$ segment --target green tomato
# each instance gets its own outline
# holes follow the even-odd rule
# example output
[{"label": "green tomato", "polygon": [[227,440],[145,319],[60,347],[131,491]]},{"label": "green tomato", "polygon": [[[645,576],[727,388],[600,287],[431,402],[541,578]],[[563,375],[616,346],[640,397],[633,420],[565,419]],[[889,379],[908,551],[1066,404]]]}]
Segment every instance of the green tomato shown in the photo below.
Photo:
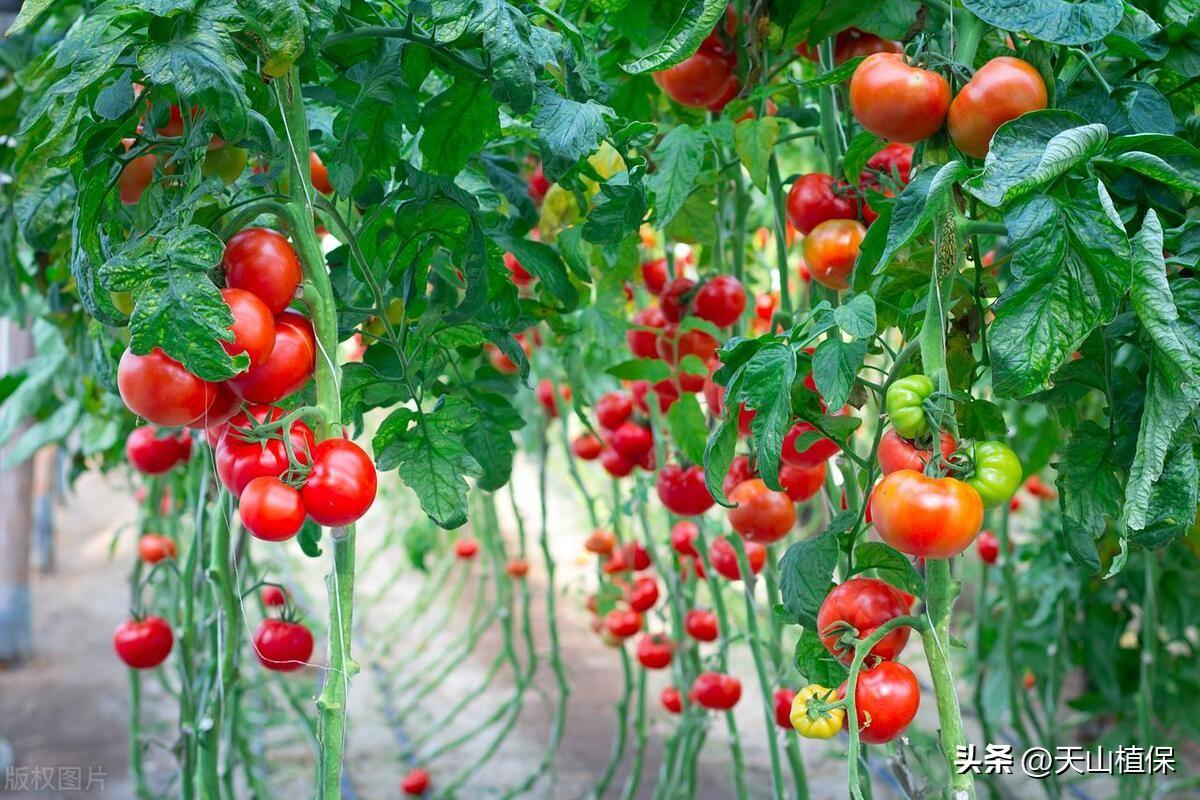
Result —
[{"label": "green tomato", "polygon": [[1004,443],[993,441],[975,442],[972,451],[972,457],[974,464],[974,473],[965,481],[978,492],[985,506],[990,507],[998,506],[1009,502],[1021,484],[1023,476],[1023,468],[1015,452]]},{"label": "green tomato", "polygon": [[130,291],[111,291],[110,298],[117,309],[127,316],[132,313],[134,306],[134,302]]},{"label": "green tomato", "polygon": [[247,165],[247,149],[228,145],[209,150],[206,154],[202,167],[202,174],[207,177],[218,175],[225,184],[230,184],[240,177]]},{"label": "green tomato", "polygon": [[888,387],[885,399],[885,405],[892,426],[899,435],[907,439],[916,439],[928,433],[929,428],[922,405],[924,400],[931,396],[934,390],[934,385],[931,379],[924,375],[917,374],[905,377],[895,381]]}]

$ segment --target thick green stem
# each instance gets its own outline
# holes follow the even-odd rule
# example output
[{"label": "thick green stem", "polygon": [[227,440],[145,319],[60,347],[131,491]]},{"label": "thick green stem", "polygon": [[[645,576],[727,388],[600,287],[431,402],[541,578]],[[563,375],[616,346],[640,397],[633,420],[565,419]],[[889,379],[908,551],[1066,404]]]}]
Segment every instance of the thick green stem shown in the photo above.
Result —
[{"label": "thick green stem", "polygon": [[958,748],[966,743],[950,656],[950,622],[955,600],[958,594],[958,586],[951,576],[949,560],[943,559],[928,559],[927,564],[927,589],[929,601],[927,605],[928,626],[922,631],[922,640],[933,683],[940,724],[940,738],[942,749],[950,769],[949,800],[972,800],[976,796],[973,776],[970,771],[960,772],[955,769]]}]

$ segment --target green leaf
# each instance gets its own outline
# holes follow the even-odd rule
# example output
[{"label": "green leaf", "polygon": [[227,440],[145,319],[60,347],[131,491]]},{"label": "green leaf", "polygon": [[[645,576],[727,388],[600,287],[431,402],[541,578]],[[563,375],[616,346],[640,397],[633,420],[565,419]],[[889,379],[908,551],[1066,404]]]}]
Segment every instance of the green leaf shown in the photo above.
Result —
[{"label": "green leaf", "polygon": [[32,425],[14,442],[5,454],[3,465],[6,469],[10,469],[22,463],[32,456],[40,449],[48,444],[65,441],[76,429],[76,424],[82,412],[82,402],[78,397],[72,397],[59,404],[47,418]]},{"label": "green leaf", "polygon": [[420,145],[424,168],[433,173],[449,176],[457,174],[475,154],[483,150],[488,141],[500,133],[498,106],[491,96],[486,83],[459,76],[451,86],[430,100],[425,106],[422,116],[422,133]]},{"label": "green leaf", "polygon": [[725,414],[707,441],[703,457],[704,473],[708,491],[718,504],[727,507],[732,505],[723,491],[723,482],[733,461],[739,433],[738,414],[727,405]]},{"label": "green leaf", "polygon": [[264,56],[263,71],[270,75],[282,75],[285,70],[298,60],[304,51],[306,19],[304,12],[297,0],[238,0],[238,5],[245,19],[245,29],[259,44]]},{"label": "green leaf", "polygon": [[671,368],[660,359],[636,358],[628,360],[607,368],[605,372],[621,380],[644,380],[655,383],[671,377]]},{"label": "green leaf", "polygon": [[906,247],[929,229],[934,218],[942,214],[954,199],[957,184],[971,169],[962,162],[953,161],[934,169],[921,170],[904,189],[891,207],[890,223],[887,229],[886,244],[873,270],[876,274],[883,271],[897,252]]},{"label": "green leaf", "polygon": [[1135,171],[1166,185],[1192,192],[1200,191],[1200,151],[1184,139],[1172,135],[1160,134],[1137,134],[1113,139],[1097,162]]},{"label": "green leaf", "polygon": [[861,369],[867,350],[867,344],[865,340],[844,341],[838,337],[833,336],[821,342],[816,348],[812,358],[813,368],[812,373],[818,390],[825,402],[832,408],[840,408],[846,404],[853,389],[857,373]]},{"label": "green leaf", "polygon": [[689,244],[708,244],[714,241],[716,212],[715,191],[710,185],[691,193],[664,231],[669,238]]},{"label": "green leaf", "polygon": [[1098,573],[1101,565],[1094,541],[1105,532],[1106,519],[1115,519],[1120,512],[1123,494],[1119,467],[1116,462],[1114,449],[1106,431],[1090,421],[1080,426],[1067,444],[1061,461],[1055,466],[1059,474],[1056,480],[1063,519],[1063,531],[1068,551],[1074,561],[1094,573]]},{"label": "green leaf", "polygon": [[1130,4],[1125,4],[1124,14],[1119,24],[1105,39],[1105,44],[1109,52],[1124,57],[1147,61],[1160,61],[1167,55],[1169,47],[1168,37],[1162,27],[1146,12]]},{"label": "green leaf", "polygon": [[422,414],[403,407],[395,410],[381,424],[372,441],[378,468],[382,471],[397,469],[403,482],[416,493],[425,513],[442,528],[451,529],[461,526],[467,519],[467,478],[482,476],[483,470],[465,445],[464,436],[480,419],[479,412],[460,397],[444,396],[432,412]]},{"label": "green leaf", "polygon": [[[810,79],[795,82],[797,87],[802,90],[821,88],[837,85],[850,80],[858,66],[865,58],[865,56],[856,56],[845,61],[829,71]],[[857,174],[855,174],[853,183],[857,183]]]},{"label": "green leaf", "polygon": [[833,317],[838,327],[848,335],[857,339],[866,339],[874,335],[877,330],[877,324],[875,302],[869,294],[860,294],[853,297],[846,303],[834,309]]},{"label": "green leaf", "polygon": [[614,181],[601,184],[596,205],[588,215],[582,229],[583,238],[592,243],[614,245],[637,232],[646,216],[648,204],[641,182],[623,183]]},{"label": "green leaf", "polygon": [[730,388],[726,396],[727,414],[735,418],[739,402],[756,411],[751,427],[755,442],[757,458],[761,476],[769,488],[779,491],[778,468],[783,439],[791,423],[791,388],[796,376],[796,358],[790,347],[781,343],[773,343],[760,348],[739,371],[739,378]]},{"label": "green leaf", "polygon": [[1071,112],[1056,110],[1046,110],[1026,114],[1001,126],[995,134],[985,161],[984,172],[964,184],[964,188],[989,206],[998,207],[1047,184],[1100,153],[1108,140],[1107,128],[1098,124],[1083,124],[1083,118]]},{"label": "green leaf", "polygon": [[995,392],[1002,397],[1021,397],[1049,386],[1051,375],[1069,359],[1095,327],[1113,319],[1130,281],[1129,244],[1121,225],[1110,217],[1100,183],[1081,182],[1060,194],[1031,196],[1011,209],[1004,219],[1010,235],[1013,280],[993,307],[995,318],[989,338]]},{"label": "green leaf", "polygon": [[602,138],[609,133],[606,118],[614,116],[614,112],[609,108],[593,101],[580,102],[562,97],[547,87],[538,88],[537,99],[539,107],[534,119],[534,125],[545,174],[551,180],[556,180],[567,172],[579,160],[594,152]]},{"label": "green leaf", "polygon": [[755,186],[761,191],[766,192],[768,183],[768,165],[780,132],[780,123],[776,117],[767,117],[762,119],[753,118],[739,122],[734,127],[735,150]]},{"label": "green leaf", "polygon": [[654,152],[655,171],[646,179],[647,187],[653,192],[657,223],[661,227],[665,227],[682,207],[692,191],[703,166],[706,138],[688,125],[680,125],[670,130],[659,143]]},{"label": "green leaf", "polygon": [[1176,439],[1166,457],[1163,470],[1151,489],[1145,523],[1141,529],[1128,531],[1129,542],[1145,547],[1159,548],[1187,534],[1196,519],[1197,504],[1200,500],[1200,488],[1196,479],[1197,471],[1197,461],[1190,433],[1182,428],[1177,434]]},{"label": "green leaf", "polygon": [[861,131],[850,142],[843,161],[843,172],[847,183],[852,186],[857,186],[861,175],[871,157],[885,147],[887,141],[866,131]]},{"label": "green leaf", "polygon": [[6,31],[7,36],[14,37],[26,30],[34,22],[49,8],[54,4],[54,0],[24,0],[15,19]]},{"label": "green leaf", "polygon": [[837,534],[845,531],[852,522],[849,515],[842,511],[832,522],[827,530],[813,538],[793,543],[788,548],[779,563],[781,598],[786,609],[807,628],[815,628],[817,613],[831,586],[839,554]]},{"label": "green leaf", "polygon": [[912,595],[921,596],[924,591],[924,581],[908,557],[883,542],[863,542],[854,549],[854,569],[852,574],[857,574],[873,569],[880,579]]},{"label": "green leaf", "polygon": [[543,243],[524,238],[504,234],[491,237],[501,246],[513,254],[528,272],[542,282],[550,297],[560,303],[559,307],[566,311],[573,310],[578,304],[579,299],[578,292],[568,276],[566,266],[556,249]]},{"label": "green leaf", "polygon": [[673,403],[667,413],[667,422],[673,440],[687,459],[694,463],[703,463],[706,447],[707,428],[705,416],[694,394],[683,393],[677,401]]},{"label": "green leaf", "polygon": [[477,415],[477,422],[463,432],[462,437],[463,445],[480,469],[476,486],[485,491],[497,491],[510,480],[516,445],[512,432],[524,427],[525,421],[507,398],[492,392],[479,391],[471,394],[468,399]]},{"label": "green leaf", "polygon": [[685,0],[676,18],[662,40],[654,50],[638,58],[621,63],[621,68],[631,74],[663,70],[679,63],[696,52],[700,44],[713,30],[725,14],[727,4],[721,0]]},{"label": "green leaf", "polygon": [[964,6],[987,23],[1007,31],[1025,34],[1051,43],[1067,45],[1080,45],[1099,41],[1116,29],[1122,18],[1124,4],[1119,0],[1015,0],[964,0]]},{"label": "green leaf", "polygon": [[794,666],[807,683],[813,683],[833,690],[847,679],[848,673],[846,666],[834,658],[822,642],[817,632],[807,626],[798,639],[794,653]]},{"label": "green leaf", "polygon": [[493,89],[498,99],[509,104],[516,113],[524,113],[530,109],[534,99],[537,77],[541,70],[540,58],[533,40],[534,35],[545,31],[532,28],[527,17],[520,9],[504,0],[481,0],[479,12],[474,21],[474,26],[482,35],[482,40],[493,75]]}]

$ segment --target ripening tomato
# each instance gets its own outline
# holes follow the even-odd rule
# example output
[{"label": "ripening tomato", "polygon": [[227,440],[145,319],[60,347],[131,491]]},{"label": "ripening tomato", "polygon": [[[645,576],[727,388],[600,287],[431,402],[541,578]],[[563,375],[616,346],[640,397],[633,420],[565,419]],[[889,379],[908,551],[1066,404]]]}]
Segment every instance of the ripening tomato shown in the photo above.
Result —
[{"label": "ripening tomato", "polygon": [[850,28],[839,33],[836,38],[834,60],[839,65],[855,57],[871,55],[875,53],[901,53],[903,49],[901,43],[893,40],[886,40],[874,34],[862,31],[856,28]]},{"label": "ripening tomato", "polygon": [[327,168],[316,152],[310,150],[310,173],[311,185],[319,192],[326,195],[332,194],[334,190],[329,180]]},{"label": "ripening tomato", "polygon": [[[708,553],[708,560],[713,569],[720,575],[728,580],[742,580],[740,565],[735,547],[726,537],[718,537],[711,543]],[[753,575],[759,574],[765,564],[767,552],[764,546],[756,542],[747,540],[742,543],[748,564]]]},{"label": "ripening tomato", "polygon": [[699,535],[699,531],[696,525],[689,520],[680,520],[672,527],[670,535],[670,542],[672,549],[680,555],[698,557],[698,553],[694,543]]},{"label": "ripening tomato", "polygon": [[[227,489],[239,497],[250,481],[258,477],[281,477],[290,466],[282,430],[276,428],[264,441],[250,431],[252,418],[256,423],[273,422],[282,418],[286,413],[277,407],[259,405],[251,407],[233,417],[216,446],[214,458],[218,476]],[[300,420],[290,422],[287,433],[294,456],[300,464],[308,464],[315,445],[313,433],[307,424]]]},{"label": "ripening tomato", "polygon": [[341,527],[351,524],[363,516],[371,506],[376,496],[377,480],[375,467],[369,456],[356,444],[346,439],[332,438],[318,443],[312,453],[312,465],[301,491],[306,512],[316,523],[328,527]]},{"label": "ripening tomato", "polygon": [[692,516],[703,514],[715,503],[707,488],[703,468],[697,465],[685,468],[673,463],[662,468],[658,474],[656,488],[659,499],[668,510],[680,516]]},{"label": "ripening tomato", "polygon": [[260,593],[261,600],[265,606],[272,607],[280,607],[286,605],[288,601],[287,593],[281,587],[274,585],[268,585],[263,587]]},{"label": "ripening tomato", "polygon": [[608,434],[608,445],[626,460],[636,463],[642,460],[654,447],[653,437],[649,429],[634,422],[627,421],[622,423]]},{"label": "ripening tomato", "polygon": [[244,353],[248,356],[251,368],[262,365],[271,354],[275,341],[275,321],[271,312],[257,296],[245,290],[233,288],[221,289],[222,296],[233,315],[233,322],[229,329],[233,335],[233,341],[221,341],[224,348],[231,356]]},{"label": "ripening tomato", "polygon": [[262,228],[248,228],[234,235],[226,243],[223,260],[227,286],[246,290],[257,296],[273,314],[281,314],[294,297],[302,276],[296,253],[286,239],[278,231]]},{"label": "ripening tomato", "polygon": [[138,547],[139,557],[144,563],[154,564],[168,558],[176,558],[176,546],[174,540],[167,536],[156,533],[146,533],[139,538]]},{"label": "ripening tomato", "polygon": [[787,218],[795,228],[807,236],[817,225],[830,220],[853,220],[858,218],[858,203],[852,189],[843,181],[835,182],[830,175],[822,173],[810,173],[799,178],[792,184],[787,197]]},{"label": "ripening tomato", "polygon": [[666,323],[678,323],[688,314],[696,286],[695,281],[684,277],[679,277],[667,284],[662,293],[659,308]]},{"label": "ripening tomato", "polygon": [[757,295],[755,305],[755,313],[757,318],[765,322],[770,322],[779,303],[780,298],[777,292],[765,293]]},{"label": "ripening tomato", "polygon": [[616,478],[625,477],[632,473],[637,465],[636,462],[627,460],[611,447],[605,447],[600,454],[599,458],[601,465],[609,475]]},{"label": "ripening tomato", "polygon": [[777,726],[786,730],[792,730],[792,726],[790,718],[793,703],[797,693],[794,690],[786,688],[779,688],[773,694],[773,703],[775,719]]},{"label": "ripening tomato", "polygon": [[[493,368],[502,373],[511,375],[519,373],[519,367],[509,356],[493,344],[489,343],[485,347],[489,362]],[[527,359],[532,351],[532,345],[518,334],[516,338]]]},{"label": "ripening tomato", "polygon": [[682,712],[682,695],[678,688],[672,686],[668,686],[663,689],[660,696],[660,700],[663,706],[669,713],[678,714]]},{"label": "ripening tomato", "polygon": [[856,68],[850,83],[850,104],[855,117],[866,130],[882,138],[905,143],[914,143],[925,139],[937,132],[945,119],[952,98],[948,81],[939,73],[906,64],[902,53],[876,53],[869,56]]},{"label": "ripening tomato", "polygon": [[[903,438],[894,430],[890,429],[881,437],[877,452],[877,457],[881,472],[886,475],[901,469],[905,469],[922,472],[932,455],[930,449],[919,449],[914,442]],[[948,458],[954,453],[957,444],[953,436],[947,431],[940,431],[940,449],[943,457]]]},{"label": "ripening tomato", "polygon": [[525,270],[517,258],[510,252],[505,252],[503,256],[503,262],[510,275],[512,281],[516,286],[521,287],[531,284],[533,280],[533,276]]},{"label": "ripening tomato", "polygon": [[692,609],[686,613],[684,621],[685,632],[694,639],[701,642],[711,642],[717,640],[719,633],[718,618],[712,611],[700,609]]},{"label": "ripening tomato", "polygon": [[674,647],[673,642],[663,634],[644,634],[639,640],[636,650],[636,657],[640,664],[647,669],[659,670],[668,667],[673,659]]},{"label": "ripening tomato", "polygon": [[849,288],[849,276],[854,267],[866,230],[862,224],[852,219],[835,219],[820,223],[803,240],[804,261],[812,279],[829,288],[843,290]]},{"label": "ripening tomato", "polygon": [[653,73],[654,82],[675,102],[692,108],[705,108],[719,101],[726,95],[733,76],[733,61],[724,55],[701,50],[671,68]]},{"label": "ripening tomato", "polygon": [[999,555],[999,543],[997,537],[991,531],[982,530],[977,538],[976,543],[977,552],[981,560],[988,565],[996,563]]},{"label": "ripening tomato", "polygon": [[[885,661],[858,674],[854,692],[860,740],[869,744],[881,744],[891,741],[901,734],[914,719],[919,707],[920,691],[916,677],[908,667],[894,661]],[[846,696],[846,684],[842,683],[838,691],[838,698]],[[849,719],[842,724],[848,730]]]},{"label": "ripening tomato", "polygon": [[975,158],[983,158],[987,155],[992,137],[1001,125],[1026,113],[1046,108],[1048,101],[1047,88],[1038,70],[1029,63],[1014,57],[1002,56],[992,59],[977,70],[972,78],[961,88],[949,107],[947,125],[951,139],[960,151]]},{"label": "ripening tomato", "polygon": [[291,672],[303,667],[311,656],[314,646],[313,636],[306,626],[300,623],[276,619],[264,619],[260,624],[254,636],[254,648],[261,664],[269,670],[281,672]]},{"label": "ripening tomato", "polygon": [[827,471],[827,464],[824,460],[812,466],[802,467],[787,463],[780,463],[778,476],[780,484],[793,502],[803,502],[815,496],[824,485]]},{"label": "ripening tomato", "polygon": [[616,539],[614,534],[610,531],[602,529],[594,529],[585,543],[585,549],[590,552],[599,555],[606,555],[612,552],[616,545]]},{"label": "ripening tomato", "polygon": [[640,631],[642,627],[642,616],[635,611],[627,609],[613,609],[606,614],[604,620],[605,630],[613,636],[620,639],[630,638]]},{"label": "ripening tomato", "polygon": [[572,440],[571,448],[573,453],[579,458],[586,461],[592,461],[599,457],[604,447],[603,442],[593,434],[585,432],[579,435]]},{"label": "ripening tomato", "polygon": [[711,710],[728,710],[734,707],[740,698],[742,689],[740,681],[734,676],[716,672],[708,671],[699,674],[695,680],[689,693],[689,698],[702,707]]},{"label": "ripening tomato", "polygon": [[141,426],[133,430],[127,438],[124,449],[125,457],[132,467],[144,474],[162,474],[189,458],[191,450],[191,437],[185,433],[171,434],[164,434],[151,426]]},{"label": "ripening tomato", "polygon": [[478,551],[478,541],[472,538],[462,538],[455,541],[454,548],[456,557],[462,560],[468,560],[474,558]]},{"label": "ripening tomato", "polygon": [[119,393],[127,408],[137,416],[164,427],[176,427],[192,422],[204,414],[213,403],[216,393],[215,385],[196,377],[178,362],[168,356],[158,347],[143,355],[137,355],[127,349],[122,356],[118,365],[117,378]]},{"label": "ripening tomato", "polygon": [[627,593],[627,601],[631,609],[637,612],[643,613],[653,608],[659,597],[659,589],[657,581],[651,576],[637,576]]},{"label": "ripening tomato", "polygon": [[113,640],[114,648],[119,658],[128,666],[135,669],[150,669],[158,666],[168,657],[173,645],[173,634],[167,621],[158,616],[148,616],[140,619],[134,618],[121,623],[115,631]]},{"label": "ripening tomato", "polygon": [[746,305],[746,292],[742,285],[735,277],[728,275],[719,275],[702,283],[691,301],[695,315],[719,327],[727,327],[733,324],[741,317]]},{"label": "ripening tomato", "polygon": [[294,488],[275,477],[256,477],[248,483],[239,496],[239,515],[245,528],[257,539],[274,542],[285,541],[296,535],[304,524],[306,512],[300,493]]},{"label": "ripening tomato", "polygon": [[801,421],[794,424],[785,436],[781,450],[781,459],[788,464],[801,467],[810,468],[824,463],[841,449],[837,443],[827,437],[823,437],[809,445],[802,451],[798,451],[796,447],[797,439],[806,433],[817,430],[811,423]]},{"label": "ripening tomato", "polygon": [[[817,618],[817,629],[827,650],[844,663],[850,664],[854,656],[854,649],[843,644],[840,640],[845,631],[833,628],[837,624],[844,624],[857,631],[855,638],[863,639],[871,635],[879,626],[896,617],[908,615],[911,604],[910,597],[884,581],[872,578],[853,577],[833,588],[821,604]],[[891,660],[897,657],[907,643],[912,629],[902,626],[892,630],[872,648],[869,655],[884,660]]]},{"label": "ripening tomato", "polygon": [[530,567],[528,561],[522,558],[511,558],[506,565],[506,572],[509,577],[516,579],[522,579],[528,574]]},{"label": "ripening tomato", "polygon": [[[556,419],[558,415],[558,404],[554,394],[554,383],[548,378],[542,378],[535,390],[535,396],[551,419]],[[559,388],[559,394],[564,405],[570,405],[573,395],[570,386],[564,385]]]},{"label": "ripening tomato", "polygon": [[223,144],[219,138],[214,136],[204,157],[201,168],[202,175],[206,177],[218,177],[224,185],[232,184],[241,176],[245,169],[248,158],[248,153],[246,149],[232,145]]},{"label": "ripening tomato", "polygon": [[738,485],[729,496],[729,500],[737,505],[726,510],[730,525],[748,541],[769,544],[784,538],[795,525],[796,517],[795,507],[790,497],[784,492],[772,491],[761,479],[755,478]]},{"label": "ripening tomato", "polygon": [[632,325],[652,329],[650,330],[637,330],[632,328],[626,332],[626,342],[631,352],[637,357],[654,359],[658,358],[658,335],[656,331],[663,328],[666,324],[666,320],[660,308],[656,306],[651,306],[635,313],[631,321]]},{"label": "ripening tomato", "polygon": [[419,797],[425,794],[428,790],[430,783],[430,777],[427,770],[421,768],[417,768],[410,771],[403,780],[401,786],[403,792],[410,796]]},{"label": "ripening tomato", "polygon": [[268,358],[262,364],[227,380],[227,384],[242,398],[252,403],[273,403],[298,391],[307,383],[315,368],[316,344],[311,322],[301,314],[286,311],[275,318],[275,334],[274,345]]},{"label": "ripening tomato", "polygon": [[651,294],[658,295],[663,291],[668,279],[667,258],[657,258],[642,263],[640,267],[643,281],[647,289]]},{"label": "ripening tomato", "polygon": [[1024,484],[1024,488],[1032,495],[1037,498],[1051,500],[1056,499],[1058,495],[1056,490],[1035,474],[1029,477]]},{"label": "ripening tomato", "polygon": [[974,539],[981,527],[983,518],[983,504],[978,492],[967,484],[952,477],[932,478],[911,470],[899,470],[885,476],[872,492],[870,506],[875,527],[884,541],[903,553],[928,558],[950,558],[963,551]]}]

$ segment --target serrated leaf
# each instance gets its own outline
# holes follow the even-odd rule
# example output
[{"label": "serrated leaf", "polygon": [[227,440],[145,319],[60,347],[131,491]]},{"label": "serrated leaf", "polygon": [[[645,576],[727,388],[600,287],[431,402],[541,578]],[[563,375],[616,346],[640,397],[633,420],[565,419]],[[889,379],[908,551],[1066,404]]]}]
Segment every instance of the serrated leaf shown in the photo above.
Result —
[{"label": "serrated leaf", "polygon": [[660,227],[665,227],[682,207],[692,191],[703,166],[706,138],[688,125],[679,125],[669,131],[654,150],[655,171],[646,179],[647,188],[654,194],[657,223]]},{"label": "serrated leaf", "polygon": [[964,6],[989,24],[1007,31],[1018,32],[1048,42],[1065,45],[1081,45],[1099,41],[1113,31],[1121,21],[1124,5],[1120,0],[964,0]]},{"label": "serrated leaf", "polygon": [[420,148],[425,169],[440,175],[452,176],[458,173],[476,153],[480,152],[489,139],[499,135],[499,109],[486,83],[459,76],[451,86],[430,100],[425,106],[422,116],[422,133]]},{"label": "serrated leaf", "polygon": [[728,5],[721,0],[685,0],[676,18],[655,50],[636,59],[621,63],[621,68],[627,72],[633,74],[666,69],[679,63],[694,53],[702,41],[709,35],[724,16]]},{"label": "serrated leaf", "polygon": [[781,599],[787,610],[807,628],[815,628],[817,613],[832,584],[834,572],[837,565],[839,553],[837,534],[845,531],[852,521],[843,513],[836,517],[826,531],[815,537],[791,544],[779,562]]},{"label": "serrated leaf", "polygon": [[794,666],[807,683],[813,683],[833,690],[847,679],[848,673],[846,666],[837,660],[825,647],[816,631],[806,627],[797,641],[793,658]]},{"label": "serrated leaf", "polygon": [[867,350],[867,342],[863,340],[846,341],[834,336],[823,340],[816,348],[813,355],[813,367],[812,374],[818,390],[825,402],[832,408],[840,408],[846,404],[853,389],[856,376],[862,366]]},{"label": "serrated leaf", "polygon": [[964,188],[989,206],[998,207],[1048,183],[1089,160],[1103,150],[1108,138],[1107,129],[1102,125],[1085,123],[1082,117],[1071,112],[1059,110],[1046,110],[1026,114],[1001,126],[994,136],[981,174],[965,183]]},{"label": "serrated leaf", "polygon": [[707,427],[704,413],[701,409],[695,395],[690,393],[683,393],[677,401],[673,403],[667,413],[667,422],[673,440],[687,459],[694,463],[703,463],[706,447]]},{"label": "serrated leaf", "polygon": [[756,188],[763,192],[767,192],[769,162],[780,133],[779,120],[774,117],[766,117],[762,119],[754,118],[738,122],[735,126],[734,134],[735,150]]},{"label": "serrated leaf", "polygon": [[[796,358],[790,347],[780,343],[765,345],[756,352],[739,371],[739,378],[727,394],[726,404],[729,409],[738,409],[738,402],[756,411],[751,425],[761,477],[770,489],[780,490],[778,468],[783,439],[791,424],[791,386],[796,377]],[[730,415],[737,417],[736,412],[730,411]]]},{"label": "serrated leaf", "polygon": [[850,301],[834,309],[833,316],[835,322],[841,330],[852,337],[859,339],[866,339],[874,335],[877,330],[877,324],[875,303],[872,297],[866,293],[853,296]]},{"label": "serrated leaf", "polygon": [[921,596],[924,591],[924,581],[908,557],[883,542],[863,542],[854,549],[854,575],[869,570],[874,570],[880,579],[912,595]]}]

